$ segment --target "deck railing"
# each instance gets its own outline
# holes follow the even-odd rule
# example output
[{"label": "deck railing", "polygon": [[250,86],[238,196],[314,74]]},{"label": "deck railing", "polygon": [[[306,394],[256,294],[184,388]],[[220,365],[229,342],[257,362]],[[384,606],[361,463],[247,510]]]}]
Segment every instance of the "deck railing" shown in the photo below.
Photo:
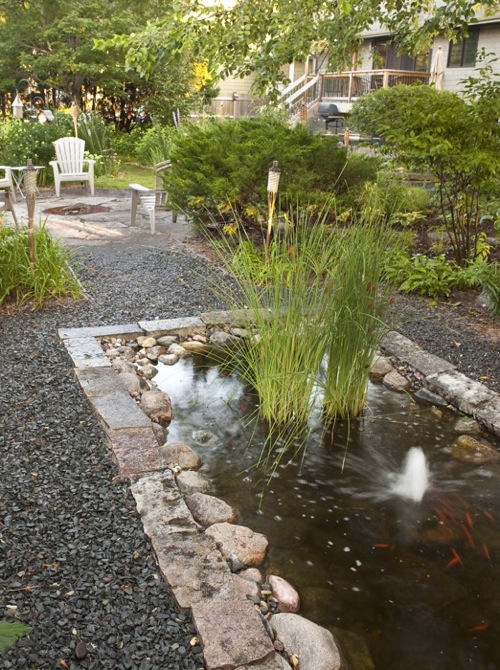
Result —
[{"label": "deck railing", "polygon": [[398,84],[408,85],[429,82],[430,73],[385,69],[379,70],[359,70],[337,73],[310,75],[303,82],[301,88],[295,88],[292,93],[282,96],[282,102],[293,118],[304,105],[308,109],[316,103],[326,99],[331,101],[351,103],[360,96],[378,89],[392,87]]},{"label": "deck railing", "polygon": [[[291,118],[297,117],[302,109],[309,109],[322,100],[337,102],[351,103],[362,95],[381,88],[393,87],[398,84],[408,85],[429,82],[430,73],[385,69],[379,70],[358,70],[339,73],[317,74],[304,75],[287,86],[281,94],[281,104],[285,106]],[[208,113],[222,118],[226,116],[235,118],[252,115],[264,104],[265,100],[258,100],[245,97],[240,98],[234,96],[214,98],[210,105]]]}]

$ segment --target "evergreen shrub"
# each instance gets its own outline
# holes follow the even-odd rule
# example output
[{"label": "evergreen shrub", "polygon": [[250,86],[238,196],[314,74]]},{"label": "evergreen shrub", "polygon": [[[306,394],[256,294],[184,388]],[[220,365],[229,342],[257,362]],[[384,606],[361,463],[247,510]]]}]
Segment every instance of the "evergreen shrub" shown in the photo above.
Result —
[{"label": "evergreen shrub", "polygon": [[172,172],[165,175],[165,183],[172,206],[177,210],[187,212],[196,223],[217,222],[226,224],[235,220],[244,224],[262,223],[267,217],[267,198],[266,194],[268,171],[274,161],[278,161],[281,170],[278,209],[294,208],[299,205],[319,207],[334,197],[350,195],[368,179],[375,179],[378,160],[368,156],[350,156],[345,147],[339,146],[336,138],[315,136],[303,124],[290,127],[288,123],[274,117],[264,117],[219,121],[207,121],[201,124],[187,124],[172,134],[169,157],[172,162]]}]

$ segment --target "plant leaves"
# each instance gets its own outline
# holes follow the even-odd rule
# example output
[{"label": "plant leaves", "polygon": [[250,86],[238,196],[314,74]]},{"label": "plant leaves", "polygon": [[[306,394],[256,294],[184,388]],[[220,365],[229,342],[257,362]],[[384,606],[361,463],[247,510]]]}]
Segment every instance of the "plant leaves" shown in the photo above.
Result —
[{"label": "plant leaves", "polygon": [[20,637],[31,630],[30,627],[18,622],[14,622],[0,621],[0,652],[5,651],[15,644]]}]

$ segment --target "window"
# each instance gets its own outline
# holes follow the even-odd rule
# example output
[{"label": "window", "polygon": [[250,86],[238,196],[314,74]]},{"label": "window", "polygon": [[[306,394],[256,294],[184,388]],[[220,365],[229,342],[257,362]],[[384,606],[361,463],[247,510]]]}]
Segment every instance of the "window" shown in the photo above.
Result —
[{"label": "window", "polygon": [[475,66],[478,47],[479,29],[477,28],[470,28],[468,36],[464,38],[459,38],[456,43],[450,43],[448,63],[448,67],[471,67]]}]

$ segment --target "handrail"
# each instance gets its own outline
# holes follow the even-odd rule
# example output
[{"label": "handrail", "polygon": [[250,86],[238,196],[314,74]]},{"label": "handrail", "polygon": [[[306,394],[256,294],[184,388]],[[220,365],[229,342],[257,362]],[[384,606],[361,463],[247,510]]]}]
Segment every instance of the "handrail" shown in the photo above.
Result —
[{"label": "handrail", "polygon": [[308,90],[314,86],[319,82],[322,75],[317,74],[314,78],[309,80],[307,84],[291,95],[285,100],[283,101],[286,106],[291,105],[298,98],[304,95]]},{"label": "handrail", "polygon": [[281,91],[280,98],[283,99],[290,94],[293,90],[302,86],[303,82],[307,80],[308,74],[303,74],[302,76],[295,80],[289,82],[289,84]]}]

